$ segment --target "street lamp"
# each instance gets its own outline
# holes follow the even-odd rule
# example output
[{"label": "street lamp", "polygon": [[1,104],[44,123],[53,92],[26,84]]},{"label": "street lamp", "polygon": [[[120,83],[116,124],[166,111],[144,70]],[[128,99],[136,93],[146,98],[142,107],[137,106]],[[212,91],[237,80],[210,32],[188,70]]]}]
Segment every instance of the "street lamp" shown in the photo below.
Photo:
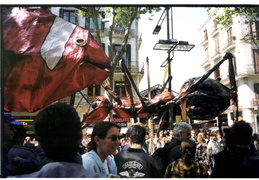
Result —
[{"label": "street lamp", "polygon": [[[153,50],[166,50],[170,54],[170,52],[175,51],[190,51],[195,45],[187,43],[189,42],[187,41],[179,41],[179,43],[176,39],[172,39],[162,40],[160,39],[158,43],[157,42],[153,48]],[[163,64],[159,67],[164,67],[169,63],[170,63],[172,59],[171,60],[170,56],[162,63]],[[170,73],[169,76],[171,75]]]},{"label": "street lamp", "polygon": [[154,50],[166,50],[171,52],[172,51],[189,51],[196,45],[189,44],[188,41],[179,41],[179,43],[176,39],[172,39],[162,40],[160,39],[158,43],[156,43],[153,49]]},{"label": "street lamp", "polygon": [[156,25],[155,30],[154,28],[153,34],[157,35],[160,31],[161,30],[161,26],[160,25]]}]

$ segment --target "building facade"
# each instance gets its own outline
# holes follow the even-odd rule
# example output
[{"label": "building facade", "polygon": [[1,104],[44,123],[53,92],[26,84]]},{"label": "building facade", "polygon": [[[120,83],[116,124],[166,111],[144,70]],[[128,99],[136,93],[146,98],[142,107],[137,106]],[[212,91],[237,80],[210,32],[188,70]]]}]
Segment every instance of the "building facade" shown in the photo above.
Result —
[{"label": "building facade", "polygon": [[[247,24],[244,16],[238,16],[234,18],[232,24],[225,28],[217,24],[214,16],[209,16],[199,29],[201,36],[201,41],[204,51],[204,57],[201,62],[201,66],[206,72],[218,62],[223,59],[224,55],[229,52],[233,54],[233,63],[238,93],[238,111],[241,118],[252,124],[254,132],[258,132],[259,128],[259,47],[259,19],[253,24]],[[211,74],[210,78],[214,79],[219,78],[221,79],[221,83],[230,88],[229,73],[228,69],[229,65],[226,60],[220,67]],[[226,120],[230,126],[233,122],[233,112],[231,106],[222,114],[222,118]],[[240,40],[247,34],[253,35],[248,41]],[[223,10],[220,8],[216,8],[212,10],[216,13],[219,13]]]}]

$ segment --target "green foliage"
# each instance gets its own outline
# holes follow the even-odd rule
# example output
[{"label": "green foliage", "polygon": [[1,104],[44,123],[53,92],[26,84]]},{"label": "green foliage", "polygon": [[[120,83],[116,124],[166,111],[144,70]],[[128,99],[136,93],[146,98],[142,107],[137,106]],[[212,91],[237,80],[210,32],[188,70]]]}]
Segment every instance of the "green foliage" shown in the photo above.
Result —
[{"label": "green foliage", "polygon": [[[259,8],[257,7],[225,7],[223,8],[221,13],[214,12],[214,14],[212,14],[212,8],[207,8],[207,10],[208,14],[215,18],[216,22],[221,25],[225,28],[231,26],[235,17],[240,16],[244,17],[245,21],[245,24],[249,24],[249,25],[253,24],[256,20],[256,18],[259,18]],[[244,41],[248,41],[251,40],[252,36],[252,33],[248,33],[250,34],[245,34],[240,40]],[[236,37],[233,37],[233,40],[236,40]]]},{"label": "green foliage", "polygon": [[209,14],[210,15],[214,16],[217,23],[222,25],[223,27],[227,27],[231,25],[233,22],[233,18],[239,16],[244,16],[246,19],[246,24],[252,24],[255,20],[255,18],[259,18],[259,8],[257,7],[225,7],[221,9],[223,9],[223,12],[219,14],[211,14],[211,8],[208,8],[207,10]]},{"label": "green foliage", "polygon": [[[128,24],[131,20],[132,22],[131,17],[132,13],[136,10],[138,11],[138,13],[135,19],[139,19],[142,14],[144,14],[149,13],[151,17],[153,16],[152,12],[158,12],[162,9],[159,7],[139,7],[133,6],[135,7],[107,7],[105,13],[108,13],[115,12],[115,22],[119,24],[124,27],[127,27]],[[90,18],[94,18],[93,15],[91,8],[95,8],[98,12],[100,9],[100,7],[81,7],[80,10],[81,10],[80,14],[87,18],[92,17]],[[152,20],[152,18],[149,18],[149,20]]]}]

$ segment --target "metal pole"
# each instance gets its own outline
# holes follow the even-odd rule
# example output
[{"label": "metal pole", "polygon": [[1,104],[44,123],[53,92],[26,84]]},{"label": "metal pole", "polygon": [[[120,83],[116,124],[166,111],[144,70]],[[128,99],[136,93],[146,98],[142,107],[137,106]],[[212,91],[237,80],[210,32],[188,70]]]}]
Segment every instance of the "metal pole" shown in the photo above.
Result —
[{"label": "metal pole", "polygon": [[147,68],[147,74],[148,88],[148,99],[151,100],[151,96],[150,85],[150,77],[149,64],[149,59],[147,56],[146,60]]},{"label": "metal pole", "polygon": [[[173,9],[172,8],[168,8],[167,11],[167,39],[170,39],[170,30],[169,15],[169,9]],[[171,59],[170,55],[171,51],[169,49],[168,54],[168,59],[167,57],[168,65],[168,77],[171,77]],[[169,112],[169,119],[170,127],[172,130],[173,126],[173,109],[170,109]],[[171,85],[171,79],[168,84],[169,84],[168,91],[171,92],[172,92]],[[173,25],[171,21],[171,31],[172,29],[172,25]],[[171,34],[172,36],[173,38],[173,34]]]},{"label": "metal pole", "polygon": [[[167,10],[167,39],[170,39],[170,31],[169,16],[169,7]],[[170,53],[170,49],[168,52],[167,62],[168,60],[168,77],[172,76],[171,75],[171,66]],[[171,81],[169,81],[169,84],[168,91],[171,92]]]}]

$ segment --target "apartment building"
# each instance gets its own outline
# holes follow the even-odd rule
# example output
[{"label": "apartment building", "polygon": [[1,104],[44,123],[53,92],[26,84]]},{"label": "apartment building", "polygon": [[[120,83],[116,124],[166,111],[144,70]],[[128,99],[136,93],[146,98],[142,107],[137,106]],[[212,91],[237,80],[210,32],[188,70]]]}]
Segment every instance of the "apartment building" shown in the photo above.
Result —
[{"label": "apartment building", "polygon": [[[252,124],[254,132],[258,132],[259,128],[259,47],[259,19],[253,24],[246,24],[244,16],[238,16],[233,19],[233,23],[227,27],[224,28],[216,22],[215,17],[209,16],[199,29],[201,36],[201,41],[204,51],[204,57],[201,62],[201,66],[206,72],[218,62],[223,59],[224,55],[229,52],[233,54],[233,63],[235,74],[236,83],[238,88],[238,108],[240,117]],[[211,74],[210,78],[214,79],[219,78],[221,79],[221,83],[230,88],[230,85],[228,67],[229,65],[227,59],[220,67]],[[233,123],[233,112],[231,106],[220,116],[230,125]],[[252,38],[246,41],[241,40],[246,33],[253,35],[253,40]],[[217,7],[213,12],[220,13],[222,9]]]}]

